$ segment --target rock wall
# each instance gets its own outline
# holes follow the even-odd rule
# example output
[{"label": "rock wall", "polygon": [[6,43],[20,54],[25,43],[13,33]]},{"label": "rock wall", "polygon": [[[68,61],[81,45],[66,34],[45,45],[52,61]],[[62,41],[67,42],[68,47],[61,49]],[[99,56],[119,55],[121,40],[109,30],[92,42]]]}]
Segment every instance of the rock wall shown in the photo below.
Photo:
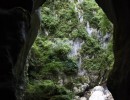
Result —
[{"label": "rock wall", "polygon": [[0,98],[14,100],[22,100],[23,98],[23,92],[26,80],[25,79],[25,64],[27,56],[28,53],[31,46],[37,35],[40,24],[39,12],[38,11],[39,7],[46,1],[44,0],[33,0],[35,1],[29,0],[8,0],[10,1],[1,0],[0,3],[0,25],[1,29],[0,36]]},{"label": "rock wall", "polygon": [[114,51],[115,61],[113,69],[111,73],[107,82],[108,89],[111,91],[115,100],[129,100],[130,98],[129,92],[130,86],[129,81],[130,83],[130,66],[129,68],[130,62],[129,63],[130,57],[130,34],[129,30],[130,26],[130,22],[129,17],[130,19],[130,13],[129,11],[130,7],[130,3],[127,1],[124,2],[123,0],[110,0],[104,1],[100,0],[96,0],[97,2],[102,8],[105,12],[109,19],[113,22],[114,26],[114,34],[113,32],[114,41],[113,46],[114,44]]}]

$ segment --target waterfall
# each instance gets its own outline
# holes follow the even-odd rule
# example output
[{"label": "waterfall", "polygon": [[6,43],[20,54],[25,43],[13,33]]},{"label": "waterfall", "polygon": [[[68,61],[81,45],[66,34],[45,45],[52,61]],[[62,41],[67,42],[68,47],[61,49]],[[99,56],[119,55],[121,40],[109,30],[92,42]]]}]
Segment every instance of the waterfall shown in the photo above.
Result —
[{"label": "waterfall", "polygon": [[85,27],[87,32],[90,37],[93,35],[95,35],[101,43],[101,47],[105,49],[107,49],[108,45],[108,41],[109,42],[111,35],[110,37],[111,34],[110,33],[106,33],[106,35],[104,37],[103,34],[101,31],[91,27],[89,22],[87,20],[87,23]]},{"label": "waterfall", "polygon": [[89,36],[91,36],[92,32],[92,28],[90,26],[89,22],[87,20],[86,31],[87,31]]},{"label": "waterfall", "polygon": [[71,57],[72,57],[76,56],[77,58],[78,72],[78,76],[83,76],[87,73],[86,72],[82,67],[82,57],[79,52],[79,51],[84,43],[85,42],[78,38],[73,41],[70,41],[70,43],[72,47],[72,49],[69,55]]},{"label": "waterfall", "polygon": [[77,6],[82,3],[83,3],[83,0],[78,0],[77,4],[75,4],[75,10],[78,14],[78,18],[80,23],[82,23],[84,19],[83,18],[83,10],[79,9]]},{"label": "waterfall", "polygon": [[95,28],[93,28],[91,27],[89,22],[87,20],[87,23],[85,27],[87,32],[90,37],[92,34],[97,35],[98,38],[98,33],[99,33],[97,29]]},{"label": "waterfall", "polygon": [[72,46],[72,49],[69,55],[69,56],[74,57],[72,56],[77,56],[79,54],[79,50],[80,50],[83,43],[83,41],[82,40],[77,38],[78,39],[73,40],[75,41],[70,41],[70,45]]},{"label": "waterfall", "polygon": [[83,57],[79,56],[78,65],[78,76],[83,76],[87,73],[86,72],[82,67],[82,58]]},{"label": "waterfall", "polygon": [[79,22],[82,23],[83,21],[83,14],[82,16],[83,12],[81,9],[79,12],[78,10],[78,14]]},{"label": "waterfall", "polygon": [[82,62],[81,55],[79,58],[78,66],[80,69],[78,70],[81,70],[81,66]]}]

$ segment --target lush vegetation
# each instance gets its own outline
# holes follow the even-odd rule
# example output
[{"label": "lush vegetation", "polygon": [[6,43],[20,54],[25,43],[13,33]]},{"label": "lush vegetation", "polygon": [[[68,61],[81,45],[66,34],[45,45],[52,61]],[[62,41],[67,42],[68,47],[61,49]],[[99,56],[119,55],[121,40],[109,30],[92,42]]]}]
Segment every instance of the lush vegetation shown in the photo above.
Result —
[{"label": "lush vegetation", "polygon": [[56,85],[55,83],[50,80],[46,80],[42,81],[36,81],[31,84],[30,83],[27,89],[26,96],[27,94],[26,99],[27,100],[72,100],[72,93],[63,87],[61,86]]},{"label": "lush vegetation", "polygon": [[[107,18],[101,9],[97,5],[93,0],[83,0],[83,2],[78,2],[75,0],[47,0],[43,6],[41,10],[41,20],[42,18],[41,28],[40,32],[37,38],[30,51],[28,58],[28,63],[29,67],[28,70],[28,74],[29,80],[26,92],[26,100],[72,100],[74,95],[73,90],[74,84],[88,82],[82,76],[80,77],[78,76],[79,68],[78,62],[80,57],[82,61],[80,67],[88,72],[96,71],[99,72],[100,76],[104,75],[104,72],[109,71],[112,67],[113,63],[112,44],[112,37],[109,37],[107,41],[104,40],[104,37],[107,33],[112,34],[112,25]],[[77,55],[69,56],[73,48],[73,44],[76,39],[78,40],[82,40],[82,44],[81,48],[77,51],[78,53]],[[91,28],[95,29],[96,31],[89,34],[86,28],[89,22]],[[103,47],[103,43],[107,43],[107,47]],[[92,78],[90,75],[86,77]],[[100,39],[99,37],[100,34]]]}]

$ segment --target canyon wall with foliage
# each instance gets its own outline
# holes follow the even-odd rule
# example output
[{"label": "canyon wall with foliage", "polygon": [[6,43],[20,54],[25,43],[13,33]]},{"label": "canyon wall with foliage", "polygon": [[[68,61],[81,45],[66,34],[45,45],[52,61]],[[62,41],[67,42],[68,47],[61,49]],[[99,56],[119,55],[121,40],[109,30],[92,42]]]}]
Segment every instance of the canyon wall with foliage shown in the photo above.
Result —
[{"label": "canyon wall with foliage", "polygon": [[75,95],[83,96],[86,88],[88,86],[92,88],[96,85],[101,84],[107,80],[107,76],[112,67],[113,63],[112,44],[112,25],[107,18],[103,12],[98,6],[95,1],[91,0],[83,0],[73,1],[69,0],[63,1],[59,0],[53,1],[54,0],[49,0],[44,3],[41,9],[41,28],[37,37],[30,51],[28,58],[28,73],[29,81],[28,86],[26,92],[26,100],[39,99],[46,99],[44,100],[54,99],[73,100]]}]

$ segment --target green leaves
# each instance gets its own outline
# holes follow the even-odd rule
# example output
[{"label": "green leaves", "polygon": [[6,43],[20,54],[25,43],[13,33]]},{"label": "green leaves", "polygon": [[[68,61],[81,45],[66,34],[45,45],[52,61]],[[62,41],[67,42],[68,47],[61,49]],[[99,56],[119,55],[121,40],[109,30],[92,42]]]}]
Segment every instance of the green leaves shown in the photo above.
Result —
[{"label": "green leaves", "polygon": [[45,38],[41,36],[38,36],[30,52],[29,65],[30,65],[29,70],[30,77],[33,77],[34,79],[51,78],[57,78],[59,74],[60,75],[62,74],[71,75],[69,76],[76,74],[77,72],[77,67],[76,63],[72,60],[68,58],[68,54],[69,54],[71,50],[71,45],[70,47],[69,40],[66,38],[63,39],[59,38]]},{"label": "green leaves", "polygon": [[102,10],[103,9],[100,9],[96,3],[95,4],[94,0],[84,0],[84,1],[81,5],[81,9],[83,9],[84,13],[83,17],[84,15],[84,22],[85,24],[87,20],[89,22],[91,27],[96,28],[101,31],[104,35],[107,33],[112,33],[112,31],[113,27],[111,23],[106,16]]},{"label": "green leaves", "polygon": [[55,83],[50,80],[45,80],[43,81],[36,81],[32,83],[34,84],[29,84],[25,93],[26,97],[25,99],[28,100],[72,100],[72,93],[68,90],[65,88],[61,86],[56,85]]},{"label": "green leaves", "polygon": [[64,64],[64,68],[63,72],[68,76],[72,76],[77,74],[78,70],[78,66],[77,66],[76,62],[75,62],[71,59],[67,59],[69,60],[66,60]]}]

